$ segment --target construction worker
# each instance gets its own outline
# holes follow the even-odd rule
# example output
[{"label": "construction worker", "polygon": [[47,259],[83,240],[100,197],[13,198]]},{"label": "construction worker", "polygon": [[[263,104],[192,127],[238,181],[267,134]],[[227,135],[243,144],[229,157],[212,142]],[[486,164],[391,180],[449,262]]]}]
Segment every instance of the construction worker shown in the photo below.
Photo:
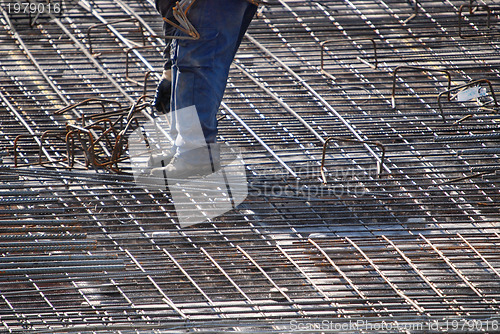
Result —
[{"label": "construction worker", "polygon": [[[155,176],[166,175],[173,178],[180,178],[195,175],[203,175],[216,171],[219,167],[219,147],[216,143],[217,129],[217,113],[223,97],[231,64],[244,35],[258,7],[247,0],[195,0],[187,12],[187,18],[200,36],[196,39],[186,39],[186,32],[167,23],[165,25],[165,34],[177,36],[167,47],[170,51],[166,61],[164,75],[157,89],[154,104],[160,113],[172,110],[170,133],[173,141],[171,153],[153,157],[149,163],[152,168],[151,173]],[[156,0],[156,8],[163,17],[178,24],[173,17],[174,6],[180,4],[170,0]],[[195,133],[197,121],[202,130],[202,144]]]}]

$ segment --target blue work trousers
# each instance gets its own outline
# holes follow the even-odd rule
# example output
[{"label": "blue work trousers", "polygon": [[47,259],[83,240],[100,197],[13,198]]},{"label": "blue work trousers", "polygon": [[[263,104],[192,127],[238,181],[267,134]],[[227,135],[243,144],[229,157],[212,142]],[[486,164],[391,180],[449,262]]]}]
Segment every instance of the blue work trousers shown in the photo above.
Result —
[{"label": "blue work trousers", "polygon": [[[172,44],[172,85],[171,110],[176,111],[195,106],[205,141],[208,144],[215,143],[217,134],[217,113],[221,103],[226,85],[230,67],[243,37],[256,11],[257,7],[244,0],[198,0],[188,13],[188,18],[202,37],[197,40],[174,40]],[[171,134],[176,150],[181,154],[194,148],[190,142],[190,127],[185,117],[179,117],[173,111]],[[176,30],[175,36],[186,36],[183,32]]]}]

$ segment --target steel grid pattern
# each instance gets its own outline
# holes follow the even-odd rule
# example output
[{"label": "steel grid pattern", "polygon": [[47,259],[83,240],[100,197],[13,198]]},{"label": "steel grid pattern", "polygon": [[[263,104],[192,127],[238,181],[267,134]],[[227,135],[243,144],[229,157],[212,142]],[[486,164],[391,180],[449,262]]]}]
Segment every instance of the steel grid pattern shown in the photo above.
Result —
[{"label": "steel grid pattern", "polygon": [[[0,172],[0,326],[4,332],[159,333],[238,331],[252,333],[291,331],[290,322],[324,318],[337,323],[348,320],[418,322],[447,319],[473,319],[493,324],[499,316],[500,256],[498,168],[498,118],[495,91],[499,87],[498,10],[493,2],[463,1],[277,1],[261,7],[234,62],[220,117],[220,139],[241,147],[248,171],[250,195],[240,207],[211,221],[188,228],[180,228],[169,193],[139,188],[129,176],[87,167],[79,150],[76,166],[69,170],[55,160],[67,158],[66,145],[60,136],[41,137],[45,131],[65,131],[67,123],[78,124],[82,117],[111,111],[115,120],[145,93],[152,96],[159,73],[150,71],[162,68],[161,22],[149,1],[109,0],[83,0],[62,15],[42,16],[36,19],[8,14],[3,0],[0,18],[0,106],[2,165]],[[448,100],[447,90],[476,81],[487,90],[480,102]],[[60,115],[55,111],[90,98],[105,99],[109,102],[85,104]],[[495,332],[494,328],[472,328],[472,332]],[[38,165],[39,158],[49,161],[50,169]],[[102,145],[96,154],[104,154],[109,147]],[[409,332],[396,328],[379,332]]]}]

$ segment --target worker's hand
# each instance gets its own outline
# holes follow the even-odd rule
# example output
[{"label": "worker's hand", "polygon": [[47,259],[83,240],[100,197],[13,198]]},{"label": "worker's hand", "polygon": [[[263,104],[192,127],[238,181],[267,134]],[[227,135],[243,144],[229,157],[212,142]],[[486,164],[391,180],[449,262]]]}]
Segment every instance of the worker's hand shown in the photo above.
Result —
[{"label": "worker's hand", "polygon": [[164,70],[162,78],[157,88],[153,104],[158,112],[162,113],[166,113],[170,112],[170,105],[172,85],[171,78],[171,70]]}]

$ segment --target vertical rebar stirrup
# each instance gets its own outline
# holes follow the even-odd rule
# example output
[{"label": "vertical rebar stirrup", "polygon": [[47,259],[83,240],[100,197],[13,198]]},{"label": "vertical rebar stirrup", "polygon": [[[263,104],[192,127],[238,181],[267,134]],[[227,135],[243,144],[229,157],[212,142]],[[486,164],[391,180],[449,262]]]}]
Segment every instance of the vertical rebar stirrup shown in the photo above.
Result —
[{"label": "vertical rebar stirrup", "polygon": [[[445,124],[447,122],[441,101],[442,96],[446,94],[448,97],[448,101],[451,101],[451,93],[457,91],[461,90],[468,87],[478,86],[482,83],[486,83],[489,87],[492,99],[492,101],[495,105],[495,109],[492,109],[496,112],[498,110],[499,106],[492,83],[486,79],[477,79],[479,80],[474,80],[464,84],[449,89],[438,94],[437,99],[438,104],[442,120]],[[463,118],[459,120],[460,122]],[[470,117],[472,116],[466,115]]]},{"label": "vertical rebar stirrup", "polygon": [[374,145],[380,148],[382,153],[380,158],[376,158],[377,164],[377,177],[380,178],[383,172],[383,168],[385,157],[386,151],[385,146],[378,142],[362,140],[353,139],[338,137],[330,137],[325,140],[323,145],[322,156],[320,171],[323,182],[325,185],[328,183],[325,172],[326,154],[327,147],[329,142],[333,140],[338,141],[356,143],[360,143],[367,147],[367,145]]}]

